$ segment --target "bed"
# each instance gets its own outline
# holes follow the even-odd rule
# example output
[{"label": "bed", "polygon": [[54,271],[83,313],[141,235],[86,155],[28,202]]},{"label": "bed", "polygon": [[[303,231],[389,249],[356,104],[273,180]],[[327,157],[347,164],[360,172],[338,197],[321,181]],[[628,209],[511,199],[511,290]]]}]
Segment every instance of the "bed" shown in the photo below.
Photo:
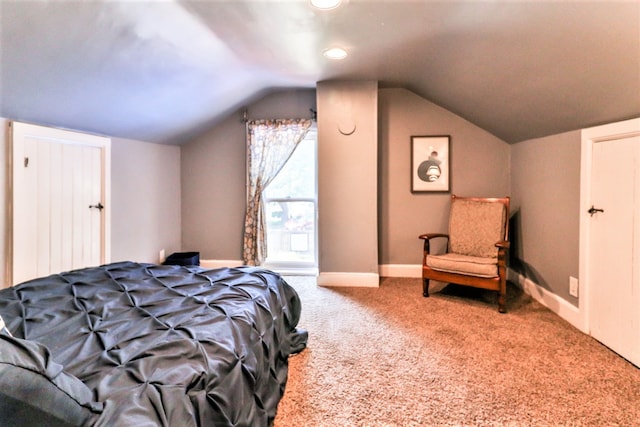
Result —
[{"label": "bed", "polygon": [[220,269],[122,262],[72,271],[34,280],[0,291],[0,315],[6,326],[0,333],[0,418],[2,425],[175,426],[267,426],[272,424],[287,381],[288,357],[303,350],[307,342],[307,331],[297,328],[301,307],[297,293],[275,272],[253,267],[224,268]]}]

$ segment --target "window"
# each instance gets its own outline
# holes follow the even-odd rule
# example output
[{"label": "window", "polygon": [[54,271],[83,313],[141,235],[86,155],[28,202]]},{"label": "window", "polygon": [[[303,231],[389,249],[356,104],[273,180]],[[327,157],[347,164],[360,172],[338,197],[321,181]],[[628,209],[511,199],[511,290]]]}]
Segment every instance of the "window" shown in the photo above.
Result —
[{"label": "window", "polygon": [[282,169],[265,190],[264,195],[266,222],[267,256],[264,265],[278,271],[312,273],[317,271],[317,133],[314,126],[306,135]]}]

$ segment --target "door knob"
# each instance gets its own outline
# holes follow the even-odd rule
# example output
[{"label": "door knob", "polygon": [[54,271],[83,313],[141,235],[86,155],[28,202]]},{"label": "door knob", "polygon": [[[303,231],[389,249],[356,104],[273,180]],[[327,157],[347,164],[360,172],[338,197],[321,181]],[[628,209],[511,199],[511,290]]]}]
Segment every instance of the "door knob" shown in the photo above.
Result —
[{"label": "door knob", "polygon": [[89,205],[89,208],[95,208],[101,211],[104,207],[100,202],[96,205]]},{"label": "door knob", "polygon": [[605,212],[603,211],[605,210],[596,208],[592,205],[590,209],[589,208],[588,212],[592,217],[595,213],[600,212]]}]

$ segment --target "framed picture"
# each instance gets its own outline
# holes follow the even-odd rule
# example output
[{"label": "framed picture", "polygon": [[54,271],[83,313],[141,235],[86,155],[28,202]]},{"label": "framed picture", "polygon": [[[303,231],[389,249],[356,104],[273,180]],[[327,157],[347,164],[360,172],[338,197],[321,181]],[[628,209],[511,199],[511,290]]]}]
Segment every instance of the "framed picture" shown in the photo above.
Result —
[{"label": "framed picture", "polygon": [[411,192],[450,192],[450,136],[411,136]]}]

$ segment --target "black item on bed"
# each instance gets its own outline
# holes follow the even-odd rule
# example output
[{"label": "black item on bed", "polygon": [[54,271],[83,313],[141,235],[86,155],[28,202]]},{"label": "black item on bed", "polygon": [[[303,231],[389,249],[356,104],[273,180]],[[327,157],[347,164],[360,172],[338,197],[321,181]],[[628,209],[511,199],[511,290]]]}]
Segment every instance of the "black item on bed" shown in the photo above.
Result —
[{"label": "black item on bed", "polygon": [[0,314],[12,336],[0,333],[0,421],[17,425],[171,426],[266,426],[272,423],[287,380],[289,356],[306,348],[307,332],[297,328],[301,307],[298,295],[278,274],[254,266],[208,270],[198,267],[142,264],[123,262],[68,272],[34,280],[0,291]]},{"label": "black item on bed", "polygon": [[200,266],[200,252],[176,252],[168,256],[162,264],[169,265],[194,266]]}]

